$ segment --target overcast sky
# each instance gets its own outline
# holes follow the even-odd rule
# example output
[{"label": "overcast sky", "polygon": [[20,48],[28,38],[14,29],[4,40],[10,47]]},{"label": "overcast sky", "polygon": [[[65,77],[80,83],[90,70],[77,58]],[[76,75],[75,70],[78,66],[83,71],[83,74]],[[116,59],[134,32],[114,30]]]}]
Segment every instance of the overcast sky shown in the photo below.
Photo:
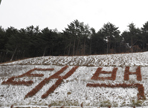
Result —
[{"label": "overcast sky", "polygon": [[58,31],[62,31],[69,24],[73,21],[77,19],[81,22],[84,22],[84,24],[88,24],[89,26],[95,28],[97,32],[105,23],[109,22],[113,23],[116,27],[118,27],[121,32],[128,29],[128,25],[133,22],[136,26],[137,27],[142,27],[142,25],[148,21],[148,0],[2,0],[2,2],[0,6],[0,24],[3,28],[7,28],[11,26],[12,26],[18,29],[23,28],[25,28],[31,25],[35,26],[39,26],[40,29],[47,27],[50,29],[55,29],[56,27]]}]

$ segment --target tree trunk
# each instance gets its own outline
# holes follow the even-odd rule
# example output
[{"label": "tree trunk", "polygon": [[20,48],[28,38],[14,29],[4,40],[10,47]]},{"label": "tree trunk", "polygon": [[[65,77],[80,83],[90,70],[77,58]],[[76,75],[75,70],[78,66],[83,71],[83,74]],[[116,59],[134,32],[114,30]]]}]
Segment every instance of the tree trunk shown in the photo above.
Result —
[{"label": "tree trunk", "polygon": [[47,45],[44,49],[43,56],[45,56],[46,51],[47,47]]},{"label": "tree trunk", "polygon": [[71,41],[68,49],[68,55],[69,57],[70,53]]},{"label": "tree trunk", "polygon": [[131,52],[133,52],[133,36],[131,36]]},{"label": "tree trunk", "polygon": [[0,62],[2,62],[2,55],[3,55],[1,51],[0,53]]},{"label": "tree trunk", "polygon": [[25,55],[25,50],[23,50],[22,58],[24,59]]},{"label": "tree trunk", "polygon": [[74,40],[73,51],[73,57],[75,53],[75,38]]},{"label": "tree trunk", "polygon": [[90,40],[90,50],[89,54],[91,55],[91,48],[92,40]]},{"label": "tree trunk", "polygon": [[85,41],[87,40],[84,39],[83,51],[83,55],[85,55]]},{"label": "tree trunk", "polygon": [[17,50],[17,46],[14,51],[10,60],[11,61],[12,61]]},{"label": "tree trunk", "polygon": [[[76,55],[80,54],[79,50],[79,46],[80,40],[78,40],[77,48],[76,51]],[[79,52],[79,53],[78,54],[78,52]]]}]

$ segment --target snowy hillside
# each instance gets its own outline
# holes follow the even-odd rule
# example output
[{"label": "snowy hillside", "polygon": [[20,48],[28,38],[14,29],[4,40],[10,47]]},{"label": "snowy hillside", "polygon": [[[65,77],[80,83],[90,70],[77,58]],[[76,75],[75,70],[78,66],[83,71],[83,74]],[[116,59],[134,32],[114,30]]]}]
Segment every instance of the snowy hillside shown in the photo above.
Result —
[{"label": "snowy hillside", "polygon": [[69,56],[71,57],[63,56],[53,56],[32,58],[13,62],[0,65],[0,106],[23,105],[48,105],[50,104],[54,106],[60,105],[71,106],[78,106],[82,104],[86,106],[139,106],[148,106],[148,52],[141,53],[123,54],[101,55],[81,56]]},{"label": "snowy hillside", "polygon": [[66,66],[64,65],[74,66],[78,65],[79,66],[115,66],[119,67],[128,66],[148,66],[148,52],[142,52],[144,53],[139,53],[121,54],[115,54],[103,55],[99,55],[81,56],[52,56],[40,57],[27,59],[10,63],[5,64],[8,65],[12,65],[10,64],[21,65],[51,65]]}]

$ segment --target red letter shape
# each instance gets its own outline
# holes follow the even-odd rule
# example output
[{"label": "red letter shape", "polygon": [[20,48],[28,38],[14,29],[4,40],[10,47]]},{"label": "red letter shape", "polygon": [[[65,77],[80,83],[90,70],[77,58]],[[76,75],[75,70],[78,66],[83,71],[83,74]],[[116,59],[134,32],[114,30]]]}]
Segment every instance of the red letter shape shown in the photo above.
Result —
[{"label": "red letter shape", "polygon": [[19,85],[27,85],[28,86],[32,84],[34,82],[32,81],[12,81],[16,78],[19,78],[27,76],[37,77],[41,77],[45,75],[41,74],[31,74],[32,72],[36,70],[41,71],[51,71],[55,69],[51,68],[43,69],[41,68],[36,68],[32,69],[27,72],[23,74],[18,76],[14,76],[10,78],[6,81],[3,81],[2,84],[6,84]]},{"label": "red letter shape", "polygon": [[87,86],[90,87],[104,87],[117,88],[118,87],[127,88],[131,87],[131,88],[135,87],[133,88],[138,88],[138,92],[140,93],[137,94],[138,100],[141,99],[145,99],[144,90],[144,88],[142,84],[136,84],[138,83],[134,84],[124,84],[126,83],[121,84],[117,84],[113,85],[109,84],[92,84],[88,83]]},{"label": "red letter shape", "polygon": [[[105,71],[101,71],[102,69],[103,68],[98,68],[95,73],[92,77],[91,79],[94,80],[115,80],[116,78],[117,67],[116,69],[115,67],[111,73],[111,71],[109,72]],[[99,77],[100,74],[111,74],[111,77]]]},{"label": "red letter shape", "polygon": [[51,76],[47,78],[46,78],[42,81],[34,88],[28,93],[27,94],[25,97],[25,98],[30,97],[31,97],[37,93],[42,87],[52,79],[58,78],[58,79],[54,85],[49,88],[46,92],[46,94],[45,92],[42,96],[42,98],[45,98],[51,93],[62,83],[63,79],[66,79],[74,73],[78,67],[78,66],[73,67],[68,73],[63,76],[58,76],[65,71],[68,67],[69,66],[66,66],[64,67],[57,72]]},{"label": "red letter shape", "polygon": [[141,81],[142,79],[141,74],[141,70],[139,65],[136,70],[136,72],[131,72],[129,71],[129,67],[126,67],[125,69],[124,80],[129,80],[129,75],[134,74],[138,75],[137,76],[137,80]]}]

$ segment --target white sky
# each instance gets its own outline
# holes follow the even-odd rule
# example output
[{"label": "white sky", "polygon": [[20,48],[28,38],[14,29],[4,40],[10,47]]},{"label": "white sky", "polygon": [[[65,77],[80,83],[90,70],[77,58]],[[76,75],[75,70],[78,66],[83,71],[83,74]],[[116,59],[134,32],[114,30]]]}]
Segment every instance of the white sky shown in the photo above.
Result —
[{"label": "white sky", "polygon": [[65,27],[73,21],[77,19],[81,22],[84,22],[84,24],[88,24],[91,27],[95,28],[97,32],[100,28],[102,28],[105,23],[109,22],[113,23],[116,27],[118,27],[121,32],[124,30],[128,29],[128,25],[133,22],[136,26],[137,27],[142,27],[142,25],[148,21],[148,0],[2,0],[2,2],[0,6],[0,25],[4,28],[6,28],[12,26],[18,29],[23,28],[25,28],[32,25],[37,26],[41,29],[48,27],[49,29],[53,29],[57,28],[59,32],[60,31],[64,30]]}]

